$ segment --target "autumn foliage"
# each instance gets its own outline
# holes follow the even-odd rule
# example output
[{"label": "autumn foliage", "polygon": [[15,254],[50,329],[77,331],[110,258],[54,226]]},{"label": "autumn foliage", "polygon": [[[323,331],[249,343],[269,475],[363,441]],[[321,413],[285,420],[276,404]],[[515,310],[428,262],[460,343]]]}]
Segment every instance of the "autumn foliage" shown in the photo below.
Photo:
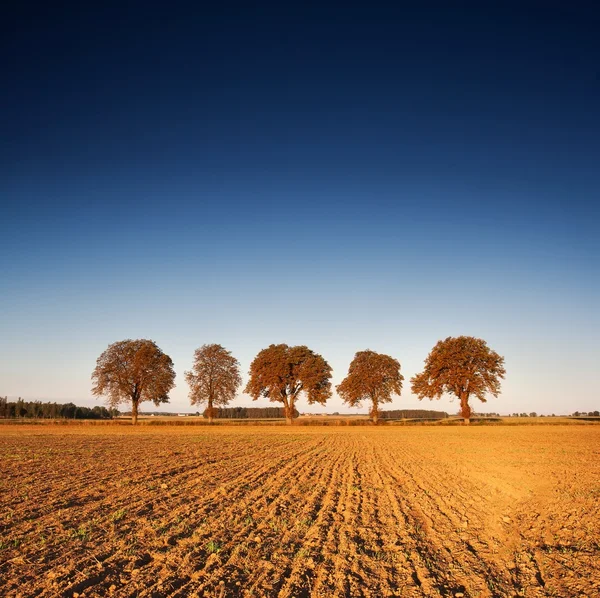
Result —
[{"label": "autumn foliage", "polygon": [[[484,340],[468,336],[458,336],[439,341],[427,357],[423,371],[411,378],[412,390],[419,398],[440,398],[445,392],[459,398],[464,423],[469,424],[472,412],[469,402],[473,396],[485,403],[487,393],[498,397],[505,374],[504,358],[489,348]],[[111,408],[130,401],[133,424],[137,423],[139,403],[150,400],[157,406],[170,400],[168,394],[174,386],[175,373],[172,360],[151,339],[128,340],[112,343],[99,357],[92,375],[94,396],[105,396]],[[304,395],[309,404],[324,404],[331,396],[331,367],[324,358],[303,345],[272,344],[257,354],[250,367],[249,380],[244,390],[254,401],[262,397],[281,404],[288,424],[299,414],[296,407],[300,396]],[[374,423],[378,423],[381,405],[392,402],[392,395],[400,395],[404,378],[399,361],[387,355],[365,350],[356,353],[349,367],[348,374],[335,389],[346,404],[354,408],[366,400],[371,403],[370,414]],[[239,362],[220,344],[207,344],[196,350],[192,369],[184,374],[190,388],[189,397],[192,405],[206,405],[205,416],[211,421],[234,398],[242,382]]]},{"label": "autumn foliage", "polygon": [[469,424],[472,411],[469,402],[471,395],[486,403],[486,392],[496,397],[500,392],[500,381],[505,376],[504,358],[489,348],[484,340],[468,336],[450,337],[437,343],[425,361],[424,371],[411,379],[413,393],[420,398],[439,398],[445,393],[452,394],[460,399],[461,413],[466,424]]},{"label": "autumn foliage", "polygon": [[268,398],[271,402],[282,402],[285,409],[287,423],[291,424],[295,410],[296,400],[301,393],[305,394],[309,404],[319,403],[324,404],[331,395],[331,368],[322,356],[315,353],[306,346],[295,346],[291,347],[285,344],[273,344],[258,353],[251,365],[249,373],[250,379],[245,390],[255,401],[260,397]]},{"label": "autumn foliage", "polygon": [[370,401],[372,406],[370,413],[374,423],[377,424],[379,416],[379,406],[383,403],[388,403],[392,401],[392,394],[401,395],[403,377],[400,372],[400,365],[399,361],[385,354],[380,354],[370,350],[364,350],[356,353],[349,367],[348,375],[336,388],[337,392],[350,407],[359,406],[364,399]]},{"label": "autumn foliage", "polygon": [[200,405],[206,403],[206,414],[211,424],[218,410],[217,407],[226,405],[235,398],[236,391],[241,384],[241,378],[239,368],[239,362],[224,348],[218,344],[209,344],[201,347],[195,351],[195,357],[192,371],[185,371],[185,378],[190,388],[189,397],[192,405]]},{"label": "autumn foliage", "polygon": [[128,340],[112,343],[98,358],[96,367],[92,374],[93,386],[92,393],[97,396],[106,396],[108,404],[113,407],[126,402],[131,402],[132,410],[132,422],[135,426],[137,422],[139,403],[151,400],[156,406],[169,401],[168,393],[174,387],[175,373],[172,360],[153,341],[144,339],[136,340]]}]

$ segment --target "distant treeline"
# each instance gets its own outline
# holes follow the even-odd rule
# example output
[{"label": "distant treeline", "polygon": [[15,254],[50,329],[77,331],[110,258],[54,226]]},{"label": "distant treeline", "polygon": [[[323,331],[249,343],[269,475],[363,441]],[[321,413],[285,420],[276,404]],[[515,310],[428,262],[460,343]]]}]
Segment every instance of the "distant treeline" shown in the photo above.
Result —
[{"label": "distant treeline", "polygon": [[[588,416],[592,417],[596,417],[600,416],[600,411],[597,410],[589,412],[583,411],[582,412],[576,411],[572,413],[572,416],[577,417]],[[510,417],[538,417],[538,415],[535,411],[530,413],[512,413]],[[543,414],[540,414],[539,417],[557,417],[554,413],[547,416]],[[558,417],[565,417],[560,415]]]},{"label": "distant treeline", "polygon": [[[221,407],[215,409],[214,419],[281,419],[285,418],[285,411],[283,407]],[[299,412],[295,409],[294,418],[299,417]],[[202,416],[208,418],[206,409]]]},{"label": "distant treeline", "polygon": [[[229,408],[216,408],[215,419],[280,419],[285,418],[285,413],[284,408],[274,407],[233,407]],[[411,419],[415,418],[432,419],[443,419],[448,418],[448,414],[442,411],[426,410],[420,410],[393,410],[380,412],[380,419]],[[294,418],[299,417],[299,412],[295,409]],[[202,416],[207,417],[206,410]]]},{"label": "distant treeline", "polygon": [[407,410],[392,410],[382,411],[378,414],[380,419],[445,419],[449,417],[448,413],[441,411],[430,410],[412,409]]},{"label": "distant treeline", "polygon": [[14,402],[8,401],[7,397],[0,397],[0,418],[10,419],[15,418],[26,418],[30,419],[35,418],[60,419],[111,419],[119,414],[118,410],[114,409],[108,409],[103,406],[96,406],[92,408],[78,406],[72,403],[62,404],[37,401],[25,401],[20,398]]}]

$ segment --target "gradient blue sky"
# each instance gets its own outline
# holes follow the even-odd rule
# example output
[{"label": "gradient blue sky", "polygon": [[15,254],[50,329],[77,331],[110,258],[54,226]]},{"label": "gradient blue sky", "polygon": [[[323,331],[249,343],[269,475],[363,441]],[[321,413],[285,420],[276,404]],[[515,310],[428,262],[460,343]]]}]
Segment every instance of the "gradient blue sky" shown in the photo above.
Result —
[{"label": "gradient blue sky", "polygon": [[[559,413],[599,409],[600,259],[600,14],[593,3],[475,3],[454,8],[447,3],[418,7],[336,4],[292,8],[204,7],[202,3],[69,5],[12,6],[1,21],[0,172],[0,394],[92,404],[90,376],[98,356],[111,342],[126,338],[153,338],[174,360],[178,376],[169,410],[190,410],[183,372],[191,367],[194,348],[213,341],[224,345],[239,359],[245,374],[254,355],[270,343],[307,344],[331,363],[337,385],[356,351],[369,348],[400,359],[406,387],[392,407],[458,409],[455,401],[421,402],[411,395],[409,381],[437,340],[460,333],[482,337],[507,360],[502,396],[481,407],[486,411]],[[346,411],[335,395],[326,410]],[[252,405],[250,397],[240,395],[235,404]]]}]

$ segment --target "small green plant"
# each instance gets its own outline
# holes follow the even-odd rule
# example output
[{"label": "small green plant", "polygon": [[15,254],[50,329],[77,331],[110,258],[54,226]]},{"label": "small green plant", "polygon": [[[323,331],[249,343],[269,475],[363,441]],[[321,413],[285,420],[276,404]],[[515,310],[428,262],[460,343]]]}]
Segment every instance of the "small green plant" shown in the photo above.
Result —
[{"label": "small green plant", "polygon": [[314,523],[314,520],[310,518],[304,518],[298,521],[297,521],[296,525],[303,528],[305,527],[307,528],[311,527]]},{"label": "small green plant", "polygon": [[75,534],[82,542],[87,540],[89,535],[89,531],[85,525],[80,525]]},{"label": "small green plant", "polygon": [[372,554],[372,558],[378,561],[389,562],[393,562],[393,555],[386,552],[382,550],[375,550]]},{"label": "small green plant", "polygon": [[221,547],[220,543],[214,540],[210,540],[206,545],[206,549],[207,553],[211,554],[215,554],[221,551]]},{"label": "small green plant", "polygon": [[122,509],[115,511],[111,516],[111,520],[114,522],[120,521],[124,517],[126,513],[126,509]]},{"label": "small green plant", "polygon": [[284,518],[275,518],[268,521],[268,525],[270,526],[273,531],[277,532],[281,529],[287,526],[287,520]]}]

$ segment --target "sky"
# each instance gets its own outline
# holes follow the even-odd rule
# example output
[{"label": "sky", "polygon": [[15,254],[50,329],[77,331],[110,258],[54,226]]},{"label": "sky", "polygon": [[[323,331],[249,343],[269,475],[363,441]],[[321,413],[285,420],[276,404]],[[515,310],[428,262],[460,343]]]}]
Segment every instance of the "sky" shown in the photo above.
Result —
[{"label": "sky", "polygon": [[[500,396],[474,408],[492,412],[564,413],[600,409],[600,270],[600,10],[591,2],[392,3],[244,4],[240,3],[109,3],[10,4],[0,23],[0,395],[93,405],[90,376],[98,356],[115,340],[151,338],[174,360],[177,378],[167,411],[192,411],[183,372],[191,368],[194,349],[206,343],[220,343],[239,359],[245,379],[255,353],[272,343],[304,344],[324,356],[333,368],[333,385],[340,383],[355,352],[369,348],[399,359],[406,383],[390,407],[459,410],[456,400],[420,401],[410,393],[410,380],[438,340],[457,335],[477,336],[504,357],[507,372]],[[368,412],[346,408],[335,394],[324,408],[299,401],[299,411]],[[266,405],[240,393],[235,405]]]}]

